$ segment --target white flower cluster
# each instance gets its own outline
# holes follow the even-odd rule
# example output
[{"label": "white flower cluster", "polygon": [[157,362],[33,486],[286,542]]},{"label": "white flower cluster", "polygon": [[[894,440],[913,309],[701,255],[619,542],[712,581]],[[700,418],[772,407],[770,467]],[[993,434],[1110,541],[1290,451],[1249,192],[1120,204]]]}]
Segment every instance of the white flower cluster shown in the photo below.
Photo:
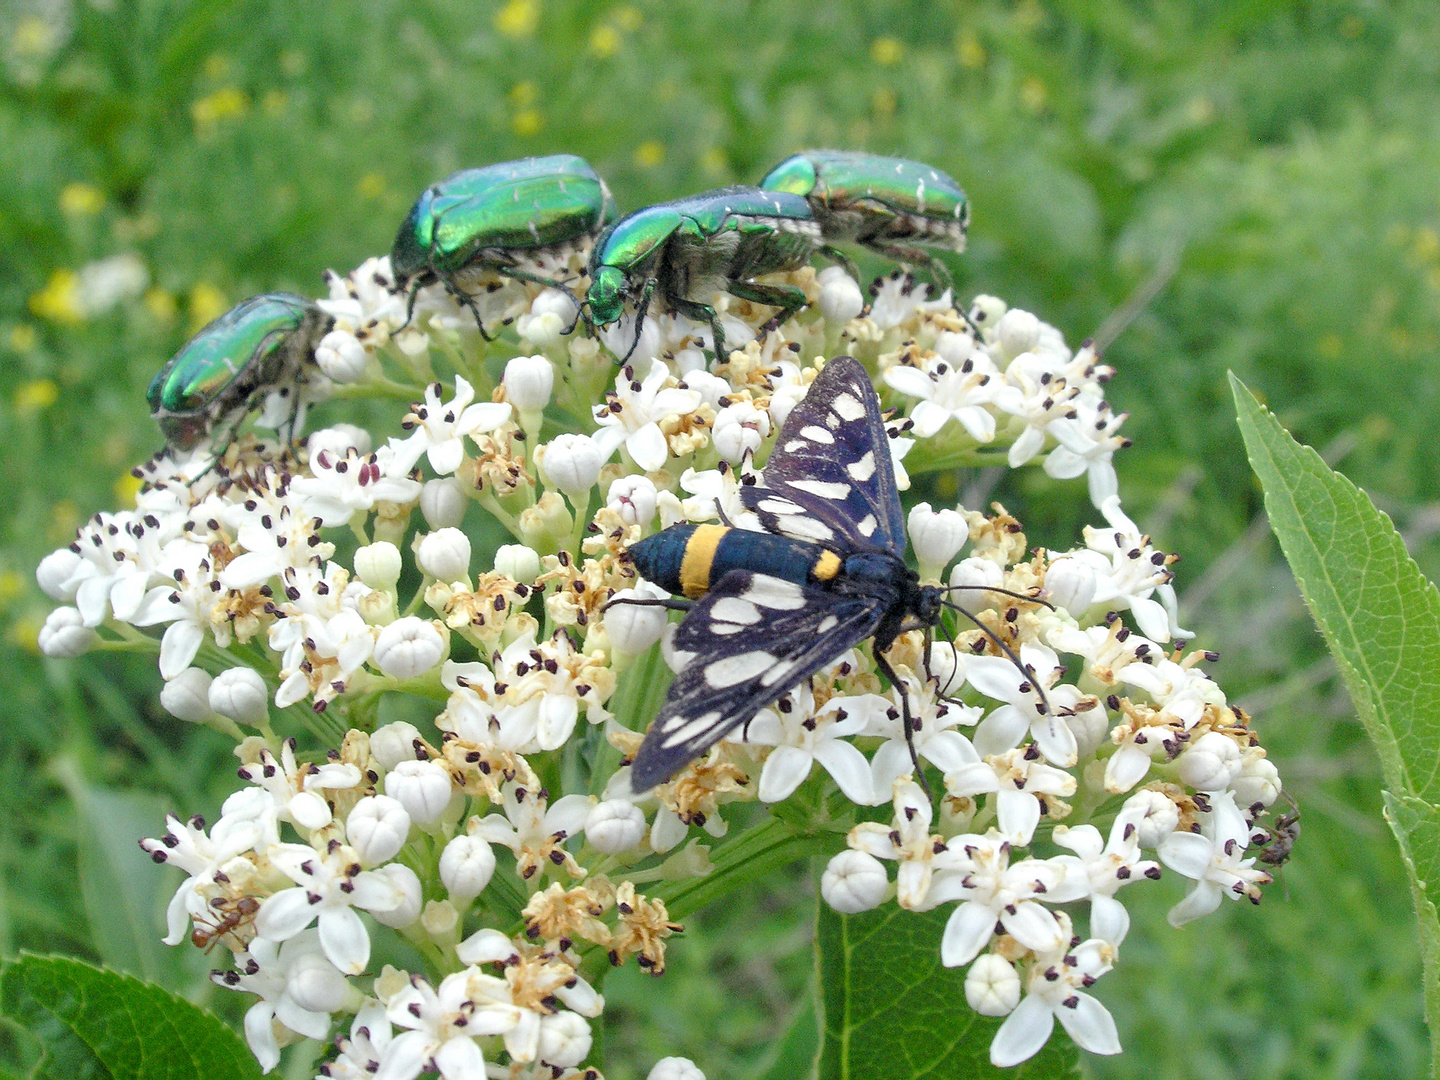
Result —
[{"label": "white flower cluster", "polygon": [[[628,317],[596,339],[572,333],[578,300],[562,291],[496,278],[463,308],[437,285],[406,296],[381,258],[332,281],[323,308],[336,319],[315,360],[337,391],[394,396],[398,429],[379,447],[357,427],[331,426],[293,448],[253,438],[148,462],[134,510],[98,514],[38,567],[39,584],[59,602],[40,638],[50,656],[102,648],[158,651],[165,709],[233,736],[244,782],[212,825],[175,818],[144,850],[187,874],[169,909],[167,942],[230,947],[236,963],[215,980],[255,996],[245,1035],[267,1072],[293,1040],[331,1037],[338,1017],[353,1017],[321,1075],[351,1078],[599,1078],[586,1062],[604,999],[581,973],[593,955],[663,973],[676,885],[729,867],[725,807],[741,801],[781,802],[807,785],[832,785],[857,808],[847,850],[831,859],[821,892],[836,910],[953,908],[941,948],[945,965],[966,965],[970,1007],[1005,1020],[991,1050],[996,1065],[1019,1063],[1044,1045],[1056,1018],[1083,1048],[1118,1052],[1114,1021],[1087,989],[1114,964],[1130,923],[1117,891],[1168,866],[1193,882],[1170,916],[1177,926],[1269,881],[1252,847],[1281,783],[1244,716],[1179,645],[1170,563],[1121,511],[1111,456],[1124,442],[1101,390],[1111,371],[1034,316],[982,295],[963,313],[899,273],[876,284],[870,304],[842,269],[784,275],[811,300],[801,315],[761,337],[769,308],[721,298],[730,356],[708,360],[709,328],[678,316]],[[908,528],[923,578],[948,581],[967,618],[933,644],[907,633],[888,655],[904,686],[884,686],[863,642],[653,791],[632,795],[626,776],[669,652],[664,608],[608,603],[664,594],[634,576],[625,548],[663,526],[718,518],[758,529],[737,496],[827,355],[857,355],[885,387],[898,483],[910,484],[900,459],[922,439],[926,470],[995,462],[1087,479],[1104,523],[1072,551],[1033,550],[1005,509],[914,507]],[[372,934],[395,931],[423,957],[424,971],[370,970]],[[394,694],[434,721],[378,723],[381,701]],[[655,1065],[654,1080],[701,1077],[678,1057]],[[936,804],[914,772],[911,747],[943,786]],[[475,319],[517,339],[483,343]],[[904,692],[916,721],[909,739],[900,718]],[[858,810],[890,803],[892,824]],[[512,541],[481,553],[498,528]]]}]

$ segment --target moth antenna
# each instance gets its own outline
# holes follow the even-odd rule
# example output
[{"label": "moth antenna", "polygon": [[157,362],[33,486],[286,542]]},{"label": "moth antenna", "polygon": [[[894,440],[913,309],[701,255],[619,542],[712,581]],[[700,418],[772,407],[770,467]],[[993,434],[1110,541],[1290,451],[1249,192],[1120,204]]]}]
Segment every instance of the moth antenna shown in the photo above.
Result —
[{"label": "moth antenna", "polygon": [[1047,716],[1056,715],[1038,679],[1024,664],[1016,651],[973,614],[962,607],[948,600],[942,600],[944,606],[967,618],[991,640],[1034,688]]},{"label": "moth antenna", "polygon": [[1029,595],[1000,587],[976,585],[950,585],[939,587],[940,591],[945,592],[966,589],[997,593],[1025,602],[1038,604],[1052,611],[1056,609],[1054,604],[1042,598]]}]

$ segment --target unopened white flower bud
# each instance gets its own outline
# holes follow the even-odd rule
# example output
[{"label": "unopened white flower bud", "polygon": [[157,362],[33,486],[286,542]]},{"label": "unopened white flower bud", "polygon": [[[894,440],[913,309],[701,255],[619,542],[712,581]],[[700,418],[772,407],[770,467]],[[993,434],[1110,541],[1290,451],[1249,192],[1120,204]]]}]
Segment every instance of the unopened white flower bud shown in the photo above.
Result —
[{"label": "unopened white flower bud", "polygon": [[952,587],[964,591],[972,591],[980,596],[981,605],[991,599],[983,594],[986,589],[1001,586],[1004,579],[1003,571],[1001,567],[988,559],[977,557],[970,557],[960,561],[951,571],[949,583]]},{"label": "unopened white flower bud", "polygon": [[270,692],[262,676],[253,669],[246,667],[234,667],[222,672],[211,681],[208,691],[208,704],[213,711],[240,724],[259,725],[269,717]]},{"label": "unopened white flower bud", "polygon": [[323,373],[335,383],[348,383],[357,381],[364,376],[368,360],[366,349],[356,337],[347,331],[333,330],[322,338],[315,352],[315,361]]},{"label": "unopened white flower bud", "polygon": [[469,501],[459,481],[452,476],[428,481],[422,487],[420,499],[420,509],[429,527],[433,530],[449,527],[458,527],[463,520]]},{"label": "unopened white flower bud", "polygon": [[773,393],[770,400],[769,410],[773,424],[778,427],[783,427],[790,413],[799,400],[804,397],[808,387],[786,384]]},{"label": "unopened white flower bud", "polygon": [[1003,358],[1009,360],[1023,353],[1032,351],[1040,341],[1041,327],[1039,319],[1030,312],[1017,309],[1009,309],[999,320],[997,332]]},{"label": "unopened white flower bud", "polygon": [[617,854],[636,848],[643,840],[647,828],[644,813],[630,801],[622,799],[611,799],[599,803],[591,810],[585,826],[586,838],[590,845],[604,854]]},{"label": "unopened white flower bud", "polygon": [[304,953],[295,959],[286,973],[286,990],[292,1001],[301,1008],[314,1012],[331,1013],[347,1008],[352,1002],[357,1003],[361,996],[340,971],[321,953]]},{"label": "unopened white flower bud", "polygon": [[949,641],[934,641],[931,646],[928,671],[940,693],[950,696],[957,696],[966,679],[965,658]]},{"label": "unopened white flower bud", "polygon": [[568,536],[573,525],[573,518],[566,506],[565,501],[557,491],[546,491],[534,504],[521,512],[518,519],[522,537],[531,547],[548,547]]},{"label": "unopened white flower bud", "polygon": [[937,338],[933,348],[939,358],[953,368],[960,368],[976,354],[975,344],[969,333],[958,333],[951,331],[944,331]]},{"label": "unopened white flower bud", "polygon": [[560,436],[537,451],[537,463],[544,478],[554,487],[567,496],[576,497],[587,493],[595,484],[604,461],[599,449],[588,435],[566,433]]},{"label": "unopened white flower bud", "polygon": [[1200,736],[1178,757],[1177,766],[1181,781],[1199,791],[1219,791],[1227,789],[1240,774],[1242,765],[1239,747],[1231,737],[1212,730]]},{"label": "unopened white flower bud", "polygon": [[467,581],[471,556],[471,544],[469,538],[458,528],[448,527],[429,533],[418,544],[417,560],[423,572],[443,582]]},{"label": "unopened white flower bud", "polygon": [[1018,1005],[1021,993],[1021,981],[1012,964],[994,953],[984,953],[975,960],[966,974],[965,991],[967,1002],[976,1013],[987,1016],[1007,1016]]},{"label": "unopened white flower bud", "polygon": [[1143,816],[1137,821],[1137,840],[1142,848],[1153,850],[1167,837],[1175,831],[1179,823],[1179,810],[1175,803],[1161,792],[1153,789],[1142,789],[1126,800],[1121,812],[1132,811],[1137,805],[1143,809]]},{"label": "unopened white flower bud", "polygon": [[648,526],[654,518],[657,508],[658,493],[653,481],[642,475],[627,475],[616,478],[610,485],[607,492],[607,506],[619,515],[626,524],[637,524],[643,527]]},{"label": "unopened white flower bud", "polygon": [[163,685],[160,694],[160,703],[172,716],[185,721],[199,723],[210,719],[214,714],[209,702],[209,690],[212,680],[208,673],[197,667],[190,667],[182,671]]},{"label": "unopened white flower bud", "polygon": [[720,410],[720,400],[733,394],[734,390],[729,381],[711,373],[703,365],[698,369],[685,373],[681,382],[684,388],[693,390],[700,394],[703,401],[713,409]]},{"label": "unopened white flower bud", "polygon": [[932,510],[929,502],[916,504],[908,515],[908,528],[912,546],[922,570],[922,577],[936,576],[955,556],[968,539],[969,528],[964,517],[953,509]]},{"label": "unopened white flower bud", "polygon": [[678,351],[674,358],[674,366],[681,379],[688,383],[689,377],[694,372],[708,372],[708,362],[703,351],[694,347],[688,347]]},{"label": "unopened white flower bud", "polygon": [[539,555],[532,549],[524,545],[512,544],[501,546],[496,552],[494,562],[494,570],[515,581],[526,584],[533,583],[540,573],[541,565]]},{"label": "unopened white flower bud", "polygon": [[38,634],[38,645],[44,655],[64,659],[74,658],[90,650],[97,642],[98,636],[93,629],[84,625],[83,617],[75,607],[58,607],[49,614]]},{"label": "unopened white flower bud", "polygon": [[1242,750],[1242,771],[1232,785],[1237,805],[1243,808],[1249,808],[1257,805],[1268,807],[1280,796],[1281,784],[1277,768],[1259,747]]},{"label": "unopened white flower bud", "polygon": [[398,721],[380,727],[370,735],[369,741],[371,754],[386,771],[393,770],[400,762],[418,760],[416,745],[421,736],[417,728],[407,722]]},{"label": "unopened white flower bud", "polygon": [[385,793],[401,803],[413,823],[423,827],[439,820],[448,805],[452,791],[450,777],[446,770],[434,761],[409,760],[400,762],[386,775],[384,782]]},{"label": "unopened white flower bud", "polygon": [[506,396],[510,402],[520,414],[542,413],[551,398],[554,381],[554,368],[544,354],[512,358],[506,365],[503,378]]},{"label": "unopened white flower bud", "polygon": [[466,906],[488,886],[496,868],[496,859],[490,846],[483,838],[467,835],[457,835],[449,841],[442,852],[439,863],[440,878],[450,897],[457,905]]},{"label": "unopened white flower bud", "polygon": [[361,798],[350,811],[345,824],[347,840],[365,866],[377,866],[394,858],[405,844],[411,824],[409,814],[398,800],[388,795],[375,795]]},{"label": "unopened white flower bud", "polygon": [[373,441],[371,434],[365,429],[356,425],[347,423],[338,423],[314,432],[306,440],[306,447],[312,459],[322,450],[328,450],[337,457],[345,457],[352,451],[361,456],[367,455],[371,452]]},{"label": "unopened white flower bud", "polygon": [[821,883],[822,897],[833,910],[845,914],[853,914],[873,909],[883,901],[889,887],[889,880],[884,866],[874,857],[862,851],[845,850],[832,857],[823,874]]},{"label": "unopened white flower bud", "polygon": [[1094,602],[1098,586],[1098,578],[1093,568],[1082,559],[1070,557],[1058,557],[1051,561],[1045,575],[1046,598],[1057,607],[1078,618],[1084,614]]},{"label": "unopened white flower bud", "polygon": [[453,904],[448,900],[431,901],[426,904],[421,916],[421,926],[432,939],[454,938],[460,919],[459,913]]},{"label": "unopened white flower bud", "polygon": [[603,623],[613,651],[631,656],[645,652],[660,639],[669,620],[666,608],[653,604],[637,604],[618,602],[626,599],[649,600],[664,599],[668,594],[650,582],[641,582],[634,587],[618,591],[610,601],[603,614]]},{"label": "unopened white flower bud", "polygon": [[1080,759],[1085,759],[1097,750],[1108,738],[1109,730],[1109,717],[1104,708],[1099,706],[1087,710],[1070,712],[1064,717],[1065,722],[1075,736],[1077,745],[1077,754]]},{"label": "unopened white flower bud", "polygon": [[413,870],[399,862],[391,862],[372,872],[386,876],[397,889],[401,898],[396,906],[383,910],[371,910],[370,914],[380,923],[392,928],[400,929],[410,925],[420,916],[423,905],[423,890],[420,880]]},{"label": "unopened white flower bud", "polygon": [[592,1044],[592,1036],[589,1023],[577,1013],[567,1010],[562,1010],[542,1021],[540,1028],[538,1055],[546,1064],[558,1068],[568,1068],[579,1065],[589,1055]]},{"label": "unopened white flower bud", "polygon": [[757,409],[747,402],[740,401],[721,409],[714,422],[712,429],[712,440],[716,450],[722,459],[738,464],[747,453],[753,453],[769,433],[770,419],[768,414]]},{"label": "unopened white flower bud", "polygon": [[647,1075],[647,1080],[705,1080],[704,1074],[690,1059],[682,1057],[668,1057],[659,1060]]},{"label": "unopened white flower bud", "polygon": [[354,558],[355,573],[363,583],[377,590],[393,591],[402,571],[403,563],[401,553],[395,545],[385,540],[357,548]]},{"label": "unopened white flower bud", "polygon": [[74,597],[75,587],[65,587],[67,582],[83,560],[81,556],[67,547],[56,550],[44,557],[36,568],[36,580],[43,592],[56,601],[65,601]]},{"label": "unopened white flower bud", "polygon": [[820,271],[816,279],[821,289],[819,307],[827,322],[843,324],[860,315],[864,307],[864,299],[859,285],[842,266],[830,266]]},{"label": "unopened white flower bud", "polygon": [[[539,337],[520,328],[517,318],[517,331],[523,336],[543,347],[559,344],[565,330],[573,326],[578,317],[576,301],[572,294],[562,289],[552,287],[542,290],[532,301],[529,316],[537,325],[533,328]],[[518,410],[525,407],[512,399]],[[553,327],[553,337],[549,336]]]},{"label": "unopened white flower bud", "polygon": [[444,657],[447,645],[445,638],[434,623],[414,616],[406,616],[386,626],[379,635],[374,646],[373,659],[382,672],[392,677],[400,679],[414,678],[437,666]]},{"label": "unopened white flower bud", "polygon": [[992,334],[1006,311],[1007,307],[1006,303],[997,297],[986,294],[975,296],[968,313],[970,318],[980,329],[984,333]]}]

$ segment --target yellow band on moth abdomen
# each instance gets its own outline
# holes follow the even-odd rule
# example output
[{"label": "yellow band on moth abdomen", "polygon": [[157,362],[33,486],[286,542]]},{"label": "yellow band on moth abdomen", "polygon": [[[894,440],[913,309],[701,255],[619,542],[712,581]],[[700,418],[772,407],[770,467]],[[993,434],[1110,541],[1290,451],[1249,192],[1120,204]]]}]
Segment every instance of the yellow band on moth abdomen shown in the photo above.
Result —
[{"label": "yellow band on moth abdomen", "polygon": [[816,581],[829,581],[834,579],[840,571],[842,564],[840,557],[832,551],[826,549],[811,569],[811,574]]},{"label": "yellow band on moth abdomen", "polygon": [[707,593],[710,582],[710,572],[716,551],[721,540],[730,530],[724,526],[712,525],[700,525],[695,530],[686,545],[680,571],[680,579],[684,596],[695,600]]}]

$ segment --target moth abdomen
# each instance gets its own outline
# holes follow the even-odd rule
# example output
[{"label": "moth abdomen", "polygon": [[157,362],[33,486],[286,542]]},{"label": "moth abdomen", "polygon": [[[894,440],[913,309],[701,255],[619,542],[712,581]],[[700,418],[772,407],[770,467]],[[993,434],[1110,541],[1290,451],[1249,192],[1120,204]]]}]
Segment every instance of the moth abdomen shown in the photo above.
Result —
[{"label": "moth abdomen", "polygon": [[628,551],[641,576],[676,594],[697,600],[730,571],[742,569],[803,585],[828,583],[836,577],[843,565],[839,556],[823,547],[771,534],[713,525],[677,524],[633,545]]}]

